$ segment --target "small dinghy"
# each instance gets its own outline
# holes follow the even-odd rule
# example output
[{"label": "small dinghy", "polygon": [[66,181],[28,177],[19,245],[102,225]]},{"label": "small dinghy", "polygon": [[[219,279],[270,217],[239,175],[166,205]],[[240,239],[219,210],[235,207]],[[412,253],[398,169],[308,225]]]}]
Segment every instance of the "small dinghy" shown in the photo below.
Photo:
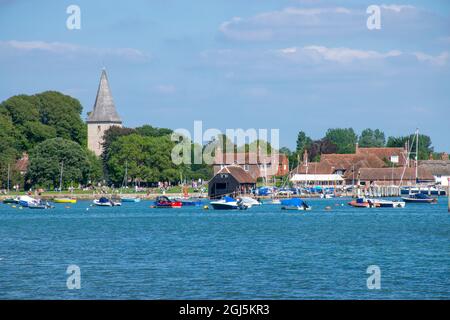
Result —
[{"label": "small dinghy", "polygon": [[55,203],[66,204],[73,204],[77,203],[77,199],[75,198],[57,198],[53,199],[54,204]]},{"label": "small dinghy", "polygon": [[19,204],[19,200],[20,201],[18,197],[14,198],[9,198],[2,201],[5,204]]},{"label": "small dinghy", "polygon": [[283,210],[305,211],[311,211],[312,207],[307,204],[306,202],[299,198],[294,198],[290,199],[282,200],[281,203],[282,207],[280,208]]},{"label": "small dinghy", "polygon": [[137,197],[121,197],[121,202],[126,202],[131,203],[129,202],[137,203],[141,201],[141,199]]}]

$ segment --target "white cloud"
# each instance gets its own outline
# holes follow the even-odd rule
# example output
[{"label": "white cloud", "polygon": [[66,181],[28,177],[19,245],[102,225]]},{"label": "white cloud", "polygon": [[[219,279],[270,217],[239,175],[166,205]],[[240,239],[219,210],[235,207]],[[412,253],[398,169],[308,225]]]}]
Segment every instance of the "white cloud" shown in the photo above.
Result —
[{"label": "white cloud", "polygon": [[158,93],[165,94],[172,94],[176,92],[176,87],[172,85],[160,84],[162,85],[158,85],[154,88]]},{"label": "white cloud", "polygon": [[416,57],[418,61],[423,62],[429,63],[433,65],[441,66],[446,65],[449,60],[449,52],[444,52],[437,56],[434,56],[420,52],[416,52],[412,54]]},{"label": "white cloud", "polygon": [[402,55],[402,51],[394,50],[384,53],[371,50],[362,50],[346,48],[330,48],[323,46],[311,45],[300,48],[294,47],[282,49],[278,51],[281,56],[292,59],[296,61],[309,60],[311,59],[316,62],[324,61],[328,61],[340,63],[350,63],[356,60],[378,60]]},{"label": "white cloud", "polygon": [[301,8],[289,7],[276,11],[264,12],[248,18],[235,17],[228,21],[224,22],[220,25],[219,30],[226,38],[237,40],[250,40],[257,41],[274,39],[280,36],[285,36],[289,37],[313,30],[321,33],[325,27],[334,28],[334,26],[346,26],[351,21],[353,16],[359,15],[361,16],[365,13],[361,10],[357,11],[342,7],[328,8]]},{"label": "white cloud", "polygon": [[150,56],[137,49],[131,48],[97,48],[78,45],[69,43],[37,41],[20,41],[12,40],[10,41],[0,41],[0,53],[8,50],[12,50],[18,52],[45,52],[60,55],[72,55],[77,54],[86,55],[109,56],[113,56],[136,62],[140,62],[147,61],[150,57]]},{"label": "white cloud", "polygon": [[380,8],[387,10],[396,11],[394,12],[399,13],[404,10],[408,10],[408,9],[412,10],[416,9],[414,6],[410,5],[398,5],[394,4],[388,5],[384,4],[380,6],[382,7]]}]

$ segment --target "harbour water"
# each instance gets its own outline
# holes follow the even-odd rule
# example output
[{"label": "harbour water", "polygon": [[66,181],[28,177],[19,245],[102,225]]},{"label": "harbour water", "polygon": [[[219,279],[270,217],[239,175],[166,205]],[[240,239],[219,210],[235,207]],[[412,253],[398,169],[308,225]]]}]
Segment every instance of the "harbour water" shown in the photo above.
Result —
[{"label": "harbour water", "polygon": [[[74,205],[59,205],[53,210],[21,210],[0,203],[0,299],[450,299],[450,215],[447,211],[447,198],[441,198],[436,205],[409,204],[403,209],[357,209],[347,206],[348,199],[312,200],[313,212],[282,212],[279,206],[265,205],[248,210],[232,212],[205,210],[200,207],[189,207],[178,209],[150,209],[151,202],[124,203],[122,207],[91,207],[90,202],[80,201]],[[81,271],[81,290],[69,290],[66,285],[67,277],[66,270],[69,265],[78,265]],[[381,290],[367,289],[367,268],[371,265],[378,265],[381,271]],[[332,206],[332,211],[324,210],[326,206]]]}]

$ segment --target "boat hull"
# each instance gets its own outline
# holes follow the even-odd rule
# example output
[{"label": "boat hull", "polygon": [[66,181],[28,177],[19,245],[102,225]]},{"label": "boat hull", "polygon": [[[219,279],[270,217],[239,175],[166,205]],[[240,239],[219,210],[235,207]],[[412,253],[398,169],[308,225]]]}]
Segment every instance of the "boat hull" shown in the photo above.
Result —
[{"label": "boat hull", "polygon": [[238,203],[223,203],[211,202],[210,204],[213,208],[215,210],[238,210],[239,208],[240,207],[236,204]]},{"label": "boat hull", "polygon": [[53,200],[54,203],[67,204],[73,204],[77,203],[77,200],[76,199],[62,198],[57,198]]}]

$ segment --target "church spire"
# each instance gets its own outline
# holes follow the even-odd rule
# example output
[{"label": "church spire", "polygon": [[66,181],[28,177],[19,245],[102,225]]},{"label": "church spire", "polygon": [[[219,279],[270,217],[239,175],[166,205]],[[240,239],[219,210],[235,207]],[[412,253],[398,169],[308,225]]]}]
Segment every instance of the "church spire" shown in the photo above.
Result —
[{"label": "church spire", "polygon": [[102,123],[121,124],[122,122],[116,110],[109,85],[106,70],[103,68],[98,89],[95,103],[93,111],[88,115],[87,123]]}]

